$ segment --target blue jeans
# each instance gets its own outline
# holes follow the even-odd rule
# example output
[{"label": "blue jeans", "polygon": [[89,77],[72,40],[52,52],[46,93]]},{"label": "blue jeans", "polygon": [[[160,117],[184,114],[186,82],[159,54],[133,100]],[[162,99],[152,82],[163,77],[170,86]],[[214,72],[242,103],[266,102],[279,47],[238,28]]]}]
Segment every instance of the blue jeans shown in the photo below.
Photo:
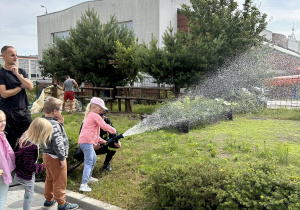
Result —
[{"label": "blue jeans", "polygon": [[82,184],[87,184],[88,182],[88,180],[91,176],[96,162],[97,158],[93,145],[94,144],[90,144],[84,143],[83,144],[79,144],[79,146],[83,152],[84,154],[84,167],[82,179]]},{"label": "blue jeans", "polygon": [[6,199],[9,187],[9,185],[6,185],[3,180],[3,178],[4,177],[0,176],[0,210],[3,210],[4,208],[4,206]]},{"label": "blue jeans", "polygon": [[34,185],[32,186],[24,186],[25,190],[24,196],[23,209],[24,210],[30,210],[32,198],[34,194]]}]

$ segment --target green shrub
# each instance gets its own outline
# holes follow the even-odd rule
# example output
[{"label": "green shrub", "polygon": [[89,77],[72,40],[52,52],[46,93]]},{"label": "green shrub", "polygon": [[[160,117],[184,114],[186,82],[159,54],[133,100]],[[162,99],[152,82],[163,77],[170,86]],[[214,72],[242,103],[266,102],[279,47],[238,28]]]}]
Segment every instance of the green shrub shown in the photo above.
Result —
[{"label": "green shrub", "polygon": [[222,184],[225,177],[225,173],[218,165],[210,163],[203,163],[184,167],[173,165],[163,166],[152,173],[149,177],[148,181],[144,182],[142,186],[143,191],[147,197],[153,199],[156,204],[156,208],[163,209],[216,209],[219,203],[217,196],[222,187]]},{"label": "green shrub", "polygon": [[254,165],[248,164],[248,167],[240,170],[236,170],[228,174],[224,182],[224,191],[219,195],[220,203],[218,209],[290,209],[299,209],[300,204],[299,200],[300,186],[299,177],[292,177],[285,172],[278,169],[271,163],[264,162],[262,163],[257,163]]}]

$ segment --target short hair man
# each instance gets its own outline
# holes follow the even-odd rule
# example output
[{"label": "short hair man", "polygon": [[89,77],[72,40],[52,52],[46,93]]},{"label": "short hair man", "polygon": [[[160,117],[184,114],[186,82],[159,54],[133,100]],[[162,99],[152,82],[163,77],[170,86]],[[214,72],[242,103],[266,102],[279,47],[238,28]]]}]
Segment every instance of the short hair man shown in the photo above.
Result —
[{"label": "short hair man", "polygon": [[0,70],[0,109],[3,110],[6,115],[7,126],[4,128],[7,133],[7,138],[12,148],[15,148],[17,140],[27,129],[32,121],[31,116],[30,110],[28,108],[30,104],[29,103],[27,95],[25,89],[33,90],[33,84],[28,77],[26,71],[17,67],[17,53],[16,49],[12,46],[5,46],[0,50],[4,60],[4,66]]},{"label": "short hair man", "polygon": [[66,75],[65,79],[66,79],[63,84],[63,91],[65,91],[64,94],[64,100],[62,109],[64,110],[65,108],[65,103],[69,98],[70,103],[70,107],[69,112],[72,112],[73,102],[74,98],[75,100],[74,91],[74,87],[75,85],[78,90],[79,88],[77,82],[73,79],[71,79],[69,75]]}]

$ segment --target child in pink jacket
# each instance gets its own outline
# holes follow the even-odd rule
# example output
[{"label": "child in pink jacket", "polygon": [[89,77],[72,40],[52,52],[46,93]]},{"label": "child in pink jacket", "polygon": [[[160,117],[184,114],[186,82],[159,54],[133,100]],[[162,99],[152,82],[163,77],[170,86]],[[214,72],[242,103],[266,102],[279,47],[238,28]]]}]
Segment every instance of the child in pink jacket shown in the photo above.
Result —
[{"label": "child in pink jacket", "polygon": [[88,192],[92,190],[88,185],[88,183],[95,182],[99,180],[92,177],[92,174],[97,158],[94,147],[99,147],[100,143],[106,145],[106,141],[99,136],[100,132],[100,128],[103,130],[108,132],[112,134],[116,134],[116,129],[109,125],[105,123],[100,115],[106,108],[103,100],[97,97],[93,97],[90,102],[87,106],[85,114],[84,122],[80,133],[78,142],[80,147],[84,154],[84,167],[82,179],[82,183],[80,187],[79,191]]},{"label": "child in pink jacket", "polygon": [[6,124],[6,116],[2,110],[0,110],[0,209],[4,209],[4,205],[6,200],[9,184],[12,182],[12,178],[11,173],[15,168],[15,158],[14,153],[11,147],[6,138],[4,131]]}]

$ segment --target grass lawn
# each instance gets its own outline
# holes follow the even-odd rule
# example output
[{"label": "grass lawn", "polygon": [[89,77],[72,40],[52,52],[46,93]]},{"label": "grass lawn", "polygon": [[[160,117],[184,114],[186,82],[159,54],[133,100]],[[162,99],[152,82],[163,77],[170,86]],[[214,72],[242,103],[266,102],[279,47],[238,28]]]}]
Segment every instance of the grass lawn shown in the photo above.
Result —
[{"label": "grass lawn", "polygon": [[[137,135],[129,136],[121,140],[123,146],[118,151],[112,161],[113,172],[105,173],[101,170],[105,156],[99,156],[93,174],[94,177],[99,178],[99,182],[95,184],[91,184],[92,192],[84,193],[88,196],[126,209],[142,209],[152,204],[145,196],[140,188],[140,184],[157,168],[169,164],[181,166],[187,166],[209,160],[217,163],[221,165],[223,171],[230,170],[237,170],[257,161],[272,161],[276,162],[276,167],[283,168],[293,176],[300,177],[300,111],[294,110],[278,109],[280,110],[264,110],[256,114],[234,115],[234,121],[221,121],[215,124],[191,129],[189,133],[184,134],[172,129],[141,133]],[[78,137],[78,132],[83,118],[83,114],[65,114],[65,128],[69,138],[70,142],[73,146],[69,156],[72,156]],[[122,133],[136,124],[140,121],[139,114],[131,114],[109,113],[108,116],[119,133]],[[74,191],[78,192],[81,181],[83,167],[81,166],[69,174],[68,183],[68,189]],[[150,109],[144,112],[154,111]],[[41,116],[36,114],[34,117]],[[141,113],[144,111],[137,111]],[[70,165],[74,163],[71,161]]]}]

